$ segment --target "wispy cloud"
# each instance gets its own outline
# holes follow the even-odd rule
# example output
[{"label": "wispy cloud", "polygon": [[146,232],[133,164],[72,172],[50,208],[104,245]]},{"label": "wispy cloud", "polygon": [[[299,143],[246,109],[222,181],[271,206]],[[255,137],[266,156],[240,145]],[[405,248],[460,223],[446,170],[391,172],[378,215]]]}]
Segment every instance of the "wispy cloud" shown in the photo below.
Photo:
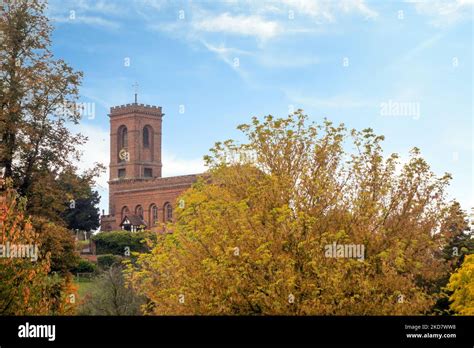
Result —
[{"label": "wispy cloud", "polygon": [[120,27],[119,23],[115,18],[126,14],[126,9],[113,2],[101,0],[86,0],[64,1],[53,0],[48,3],[48,9],[47,13],[50,19],[56,23],[69,24],[80,24],[106,28],[107,29],[116,29]]},{"label": "wispy cloud", "polygon": [[47,12],[55,14],[63,14],[68,13],[68,14],[72,11],[91,14],[100,14],[109,16],[113,16],[122,15],[126,13],[126,8],[119,2],[100,0],[49,0],[47,4]]},{"label": "wispy cloud", "polygon": [[402,61],[404,62],[409,61],[416,57],[425,50],[431,47],[442,38],[443,34],[442,33],[438,33],[421,42],[416,46],[410,50],[402,57]]},{"label": "wispy cloud", "polygon": [[268,39],[277,36],[281,30],[280,25],[275,21],[266,20],[258,15],[240,15],[234,16],[226,12],[216,16],[198,20],[193,23],[193,29],[206,32],[217,32],[240,35],[247,36],[252,36],[262,40]]},{"label": "wispy cloud", "polygon": [[310,96],[299,93],[286,91],[285,93],[287,98],[298,107],[304,107],[331,109],[346,109],[365,108],[369,108],[378,107],[379,104],[373,101],[371,101],[344,95],[337,95],[335,96],[322,98],[317,96]]},{"label": "wispy cloud", "polygon": [[55,16],[50,17],[53,22],[59,23],[76,24],[76,25],[81,24],[106,28],[109,29],[116,29],[120,27],[120,24],[114,21],[103,18],[97,16],[79,15],[77,17],[75,14],[73,18],[69,17],[65,17]]},{"label": "wispy cloud", "polygon": [[254,54],[247,51],[234,48],[227,47],[223,44],[217,45],[213,45],[209,43],[204,40],[201,40],[202,45],[209,51],[217,55],[218,58],[224,62],[236,72],[244,80],[248,83],[252,83],[248,72],[241,66],[241,61],[244,56],[251,56]]},{"label": "wispy cloud", "polygon": [[446,27],[468,19],[472,19],[474,0],[454,0],[450,1],[434,0],[429,1],[415,0],[408,0],[409,3],[413,3],[418,13],[422,15],[425,15],[431,18],[430,22],[433,26],[440,27]]},{"label": "wispy cloud", "polygon": [[223,44],[217,45],[213,45],[209,43],[202,39],[201,42],[205,48],[214,53],[222,60],[227,64],[234,69],[238,68],[239,66],[237,59],[241,56],[248,56],[253,54],[247,51],[234,48],[227,47]]},{"label": "wispy cloud", "polygon": [[[372,9],[362,0],[342,0],[338,1],[316,0],[274,0],[270,2],[252,1],[231,1],[219,2],[217,7],[210,6],[206,3],[192,3],[186,14],[186,20],[181,22],[154,23],[150,25],[153,29],[176,34],[176,31],[188,31],[187,37],[194,37],[200,33],[201,37],[207,33],[219,33],[247,37],[253,37],[260,41],[264,41],[290,35],[298,35],[302,33],[322,33],[325,23],[337,21],[339,17],[350,15],[357,15],[369,19],[375,19],[379,13]],[[296,17],[299,21],[293,21]]]},{"label": "wispy cloud", "polygon": [[373,19],[377,17],[378,17],[378,12],[368,7],[368,5],[363,1],[365,0],[344,0],[346,1],[341,1],[339,4],[339,8],[345,13],[356,12],[362,15],[366,18],[369,19]]},{"label": "wispy cloud", "polygon": [[152,9],[161,10],[167,6],[171,2],[168,0],[134,0],[133,2],[136,6],[143,7],[151,7]]},{"label": "wispy cloud", "polygon": [[311,1],[303,0],[279,0],[280,4],[288,7],[288,9],[296,11],[298,14],[308,16],[320,22],[326,21],[333,22],[341,14],[353,14],[351,13],[359,14],[368,19],[376,18],[378,14],[374,9],[369,8],[365,1],[361,0],[320,1],[320,0]]}]

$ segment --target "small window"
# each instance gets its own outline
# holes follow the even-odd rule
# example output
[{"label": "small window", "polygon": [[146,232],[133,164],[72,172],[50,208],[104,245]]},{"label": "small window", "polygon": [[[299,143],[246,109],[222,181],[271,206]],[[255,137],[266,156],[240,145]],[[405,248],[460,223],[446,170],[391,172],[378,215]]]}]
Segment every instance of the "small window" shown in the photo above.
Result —
[{"label": "small window", "polygon": [[145,168],[144,171],[144,177],[149,178],[153,177],[152,176],[152,168]]},{"label": "small window", "polygon": [[146,149],[147,148],[150,146],[149,135],[149,129],[148,127],[144,127],[143,132],[143,145]]},{"label": "small window", "polygon": [[118,169],[118,177],[121,178],[125,178],[126,174],[126,169],[125,169],[121,168],[123,169]]},{"label": "small window", "polygon": [[173,211],[172,207],[170,203],[166,203],[164,207],[164,210],[165,222],[171,222],[173,217]]}]

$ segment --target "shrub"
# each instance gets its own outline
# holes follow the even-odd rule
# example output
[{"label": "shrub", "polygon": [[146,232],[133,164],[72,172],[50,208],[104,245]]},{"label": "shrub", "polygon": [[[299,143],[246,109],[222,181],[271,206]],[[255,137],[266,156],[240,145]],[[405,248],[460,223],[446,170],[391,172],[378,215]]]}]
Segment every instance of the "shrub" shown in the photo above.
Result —
[{"label": "shrub", "polygon": [[53,223],[42,217],[34,216],[36,217],[32,217],[32,223],[34,228],[38,234],[41,242],[40,257],[45,259],[50,253],[51,269],[52,272],[57,272],[61,274],[65,274],[79,266],[80,259],[76,252],[76,247],[74,239],[70,231],[66,228],[57,224]]},{"label": "shrub", "polygon": [[125,251],[129,249],[130,252],[145,252],[150,251],[144,240],[147,239],[157,240],[155,233],[148,231],[137,232],[121,231],[113,231],[111,232],[102,232],[92,237],[96,244],[96,253],[99,255],[105,254],[124,255]]},{"label": "shrub", "polygon": [[73,270],[74,273],[90,273],[95,272],[96,268],[96,265],[93,263],[87,260],[81,259],[78,264]]},{"label": "shrub", "polygon": [[121,256],[109,254],[104,254],[106,255],[99,255],[97,258],[99,267],[105,269],[109,268],[113,265],[119,265],[123,259]]}]

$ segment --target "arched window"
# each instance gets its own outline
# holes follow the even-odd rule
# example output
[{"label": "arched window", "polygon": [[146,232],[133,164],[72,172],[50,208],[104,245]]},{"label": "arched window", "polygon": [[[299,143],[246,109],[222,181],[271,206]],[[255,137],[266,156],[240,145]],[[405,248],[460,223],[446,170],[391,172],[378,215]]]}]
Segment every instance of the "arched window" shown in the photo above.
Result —
[{"label": "arched window", "polygon": [[119,139],[118,140],[119,150],[123,148],[127,148],[128,146],[128,131],[126,127],[127,126],[120,126],[119,128],[118,135]]},{"label": "arched window", "polygon": [[124,206],[121,211],[121,220],[123,220],[123,219],[128,212],[129,214],[129,210],[127,206]]},{"label": "arched window", "polygon": [[165,222],[169,222],[172,221],[173,215],[173,210],[171,205],[168,201],[164,206],[164,216]]},{"label": "arched window", "polygon": [[141,217],[143,220],[143,207],[140,205],[138,205],[135,209],[135,215],[137,215]]},{"label": "arched window", "polygon": [[153,203],[150,207],[150,226],[153,226],[157,224],[158,222],[158,207],[154,204]]},{"label": "arched window", "polygon": [[126,162],[126,158],[122,157],[124,156],[123,152],[128,146],[128,132],[126,126],[123,125],[118,128],[117,137],[117,149],[118,161],[121,162]]},{"label": "arched window", "polygon": [[150,147],[150,131],[148,126],[145,126],[143,129],[143,147],[146,148]]}]

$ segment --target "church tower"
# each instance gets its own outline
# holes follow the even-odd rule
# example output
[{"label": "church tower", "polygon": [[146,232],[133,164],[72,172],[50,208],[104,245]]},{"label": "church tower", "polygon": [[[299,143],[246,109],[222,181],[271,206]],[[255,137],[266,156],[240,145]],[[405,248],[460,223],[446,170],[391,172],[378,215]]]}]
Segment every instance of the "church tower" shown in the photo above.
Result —
[{"label": "church tower", "polygon": [[111,107],[109,116],[110,120],[110,149],[109,182],[109,210],[110,214],[115,214],[116,210],[115,203],[115,191],[123,186],[132,181],[149,181],[155,178],[161,178],[162,174],[162,160],[161,156],[162,140],[162,119],[163,115],[161,107],[134,103]]},{"label": "church tower", "polygon": [[162,121],[163,115],[161,107],[141,104],[136,103],[136,94],[134,103],[111,107],[109,116],[110,120],[110,128],[109,203],[109,213],[101,215],[101,231],[128,230],[132,232],[145,228],[157,232],[164,231],[166,223],[173,221],[174,213],[179,196],[197,180],[197,174],[168,177],[162,177]]},{"label": "church tower", "polygon": [[162,127],[162,118],[163,116],[161,107],[133,103],[110,108],[110,122],[110,180],[135,179],[148,179],[161,177],[162,164],[161,159]]}]

